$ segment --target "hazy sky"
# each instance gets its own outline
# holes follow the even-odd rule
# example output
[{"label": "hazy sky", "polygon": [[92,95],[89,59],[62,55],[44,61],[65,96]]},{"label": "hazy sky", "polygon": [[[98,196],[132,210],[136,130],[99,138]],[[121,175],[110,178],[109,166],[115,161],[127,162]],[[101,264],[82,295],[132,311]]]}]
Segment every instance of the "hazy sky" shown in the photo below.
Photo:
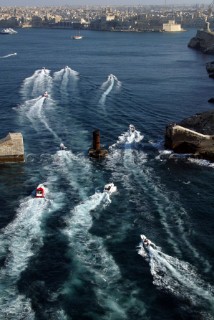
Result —
[{"label": "hazy sky", "polygon": [[168,5],[177,5],[204,4],[211,4],[213,0],[0,0],[0,6],[51,6],[56,5],[54,6],[67,5],[73,5],[77,6],[86,5],[131,5],[129,6],[136,5],[153,5],[151,4],[164,5],[165,3]]}]

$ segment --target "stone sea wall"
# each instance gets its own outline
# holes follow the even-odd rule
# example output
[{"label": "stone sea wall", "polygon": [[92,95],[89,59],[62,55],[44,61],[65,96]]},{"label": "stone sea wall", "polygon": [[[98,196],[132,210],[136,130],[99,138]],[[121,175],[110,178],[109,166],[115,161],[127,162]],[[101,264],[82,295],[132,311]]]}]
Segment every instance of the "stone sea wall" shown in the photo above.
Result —
[{"label": "stone sea wall", "polygon": [[9,133],[6,137],[0,140],[0,163],[5,163],[20,162],[24,162],[24,147],[23,138],[21,133]]}]

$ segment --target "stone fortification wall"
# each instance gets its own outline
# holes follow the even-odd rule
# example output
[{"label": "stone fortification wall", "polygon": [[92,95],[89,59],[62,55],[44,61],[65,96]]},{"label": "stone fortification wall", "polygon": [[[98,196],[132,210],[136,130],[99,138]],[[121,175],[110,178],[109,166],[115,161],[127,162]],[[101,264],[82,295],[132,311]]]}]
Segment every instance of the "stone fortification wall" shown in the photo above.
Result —
[{"label": "stone fortification wall", "polygon": [[6,137],[0,140],[0,163],[15,162],[24,162],[24,147],[23,138],[21,133],[9,133]]},{"label": "stone fortification wall", "polygon": [[183,31],[183,29],[182,29],[180,24],[176,24],[175,22],[170,20],[168,23],[164,23],[163,26],[163,30],[166,32],[176,32]]}]

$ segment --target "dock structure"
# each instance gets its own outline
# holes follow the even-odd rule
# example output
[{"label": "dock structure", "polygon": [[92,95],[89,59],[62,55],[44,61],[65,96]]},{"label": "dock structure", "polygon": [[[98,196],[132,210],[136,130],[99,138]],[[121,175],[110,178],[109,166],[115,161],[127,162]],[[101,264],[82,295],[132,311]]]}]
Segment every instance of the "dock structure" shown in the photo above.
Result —
[{"label": "dock structure", "polygon": [[101,147],[100,142],[100,131],[99,129],[95,129],[97,130],[93,131],[93,147],[89,149],[89,156],[95,158],[103,158],[107,156],[108,152],[107,150]]},{"label": "dock structure", "polygon": [[21,133],[8,133],[8,134],[5,138],[1,139],[0,140],[0,163],[15,163],[24,162],[24,148],[23,137]]}]

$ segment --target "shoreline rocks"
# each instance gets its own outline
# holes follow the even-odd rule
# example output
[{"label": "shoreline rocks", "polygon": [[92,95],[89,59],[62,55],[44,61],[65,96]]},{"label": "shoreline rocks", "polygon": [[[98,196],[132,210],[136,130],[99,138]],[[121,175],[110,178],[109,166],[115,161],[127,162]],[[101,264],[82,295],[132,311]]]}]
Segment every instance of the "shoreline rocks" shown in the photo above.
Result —
[{"label": "shoreline rocks", "polygon": [[177,153],[190,153],[193,157],[202,158],[208,160],[214,161],[214,111],[210,111],[198,114],[197,114],[180,122],[179,124],[171,124],[166,127],[165,140],[165,147],[171,149]]},{"label": "shoreline rocks", "polygon": [[209,23],[207,21],[205,27],[203,30],[198,30],[196,36],[191,39],[188,44],[188,47],[201,51],[202,53],[209,54],[214,54],[214,32],[211,31],[209,27]]}]

